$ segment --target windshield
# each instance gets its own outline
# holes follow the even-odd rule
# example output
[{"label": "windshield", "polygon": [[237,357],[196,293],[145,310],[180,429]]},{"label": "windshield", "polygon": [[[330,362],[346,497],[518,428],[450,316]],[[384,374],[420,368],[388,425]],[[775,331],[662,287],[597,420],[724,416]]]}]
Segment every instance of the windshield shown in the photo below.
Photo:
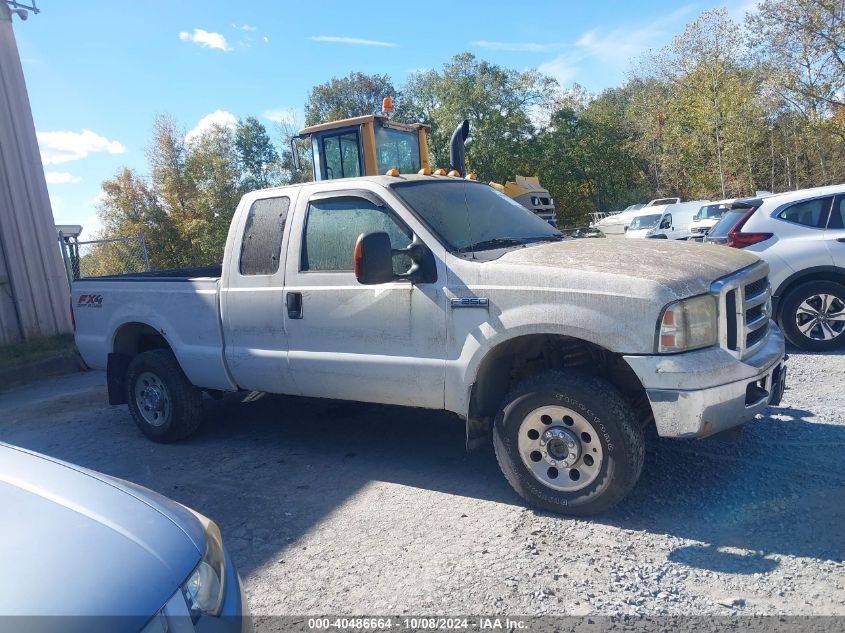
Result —
[{"label": "windshield", "polygon": [[392,189],[420,218],[452,250],[463,252],[515,247],[535,242],[563,239],[559,231],[515,201],[487,185],[470,181],[446,181],[418,180],[392,185]]},{"label": "windshield", "polygon": [[649,215],[639,216],[633,219],[629,226],[629,230],[643,229],[655,227],[662,216],[662,214],[651,214]]},{"label": "windshield", "polygon": [[746,209],[738,209],[727,211],[718,222],[712,227],[708,233],[708,237],[726,237],[731,228],[739,221],[748,210]]},{"label": "windshield", "polygon": [[713,204],[701,206],[694,219],[697,220],[711,219],[720,217],[728,208],[726,204]]}]

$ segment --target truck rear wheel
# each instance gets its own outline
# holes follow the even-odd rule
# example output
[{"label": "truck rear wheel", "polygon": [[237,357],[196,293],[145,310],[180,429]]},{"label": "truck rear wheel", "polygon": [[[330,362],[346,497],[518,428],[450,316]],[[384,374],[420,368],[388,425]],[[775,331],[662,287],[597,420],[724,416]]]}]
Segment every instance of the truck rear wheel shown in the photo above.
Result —
[{"label": "truck rear wheel", "polygon": [[507,397],[494,423],[493,441],[498,462],[507,480],[518,494],[534,505],[556,512],[573,515],[585,515],[603,512],[623,498],[634,486],[641,472],[644,456],[643,432],[631,407],[611,384],[601,379],[567,370],[554,370],[533,376],[520,383]]},{"label": "truck rear wheel", "polygon": [[149,438],[156,442],[167,443],[185,438],[197,429],[201,420],[201,392],[188,381],[173,354],[168,350],[158,349],[139,354],[129,364],[126,381],[127,401],[132,418],[141,431]]}]

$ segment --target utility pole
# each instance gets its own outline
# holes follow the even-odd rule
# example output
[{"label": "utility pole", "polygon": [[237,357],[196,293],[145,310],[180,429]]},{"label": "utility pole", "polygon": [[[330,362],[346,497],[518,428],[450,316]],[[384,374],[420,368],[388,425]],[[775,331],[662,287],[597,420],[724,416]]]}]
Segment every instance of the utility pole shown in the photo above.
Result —
[{"label": "utility pole", "polygon": [[69,292],[58,243],[56,229],[37,142],[32,114],[12,24],[13,16],[23,22],[31,14],[39,13],[35,3],[26,4],[12,0],[0,0],[0,344],[12,343],[38,336],[50,336],[71,331]]}]

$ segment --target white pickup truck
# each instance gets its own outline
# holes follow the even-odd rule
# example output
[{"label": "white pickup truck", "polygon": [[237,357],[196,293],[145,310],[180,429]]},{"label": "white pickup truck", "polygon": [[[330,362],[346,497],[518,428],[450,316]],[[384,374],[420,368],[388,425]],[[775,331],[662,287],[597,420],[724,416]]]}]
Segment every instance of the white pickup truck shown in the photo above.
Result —
[{"label": "white pickup truck", "polygon": [[635,485],[643,465],[644,431],[652,424],[660,436],[700,438],[737,426],[781,399],[785,380],[783,337],[769,317],[770,292],[765,262],[739,249],[706,249],[673,241],[571,240],[515,202],[486,185],[461,178],[437,176],[379,176],[318,182],[253,192],[243,197],[230,227],[222,267],[84,279],[73,284],[77,345],[88,366],[106,369],[111,404],[127,403],[136,424],[153,440],[167,442],[187,437],[200,423],[202,394],[244,390],[392,404],[450,411],[465,420],[469,447],[491,440],[505,477],[528,502],[555,511],[582,515],[602,511],[621,499]]}]

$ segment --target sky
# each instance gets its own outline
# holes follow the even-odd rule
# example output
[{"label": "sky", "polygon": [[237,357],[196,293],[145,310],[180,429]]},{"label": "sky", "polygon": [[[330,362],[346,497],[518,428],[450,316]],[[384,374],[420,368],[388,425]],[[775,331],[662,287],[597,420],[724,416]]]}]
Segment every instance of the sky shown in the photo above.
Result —
[{"label": "sky", "polygon": [[[511,3],[495,0],[442,3],[297,2],[260,0],[234,1],[37,0],[41,13],[13,22],[27,85],[56,224],[82,224],[84,236],[91,237],[99,226],[96,209],[101,183],[124,165],[147,173],[145,153],[156,114],[169,113],[184,127],[188,138],[215,122],[228,126],[243,116],[258,116],[272,134],[280,119],[302,122],[304,105],[311,86],[355,71],[390,75],[398,88],[414,70],[438,69],[454,55],[467,50],[491,62],[519,69],[535,68],[558,79],[565,88],[576,82],[594,93],[623,82],[631,62],[648,49],[661,49],[702,11],[717,5],[706,2],[571,0]],[[727,7],[739,19],[754,0],[728,0]]]}]

